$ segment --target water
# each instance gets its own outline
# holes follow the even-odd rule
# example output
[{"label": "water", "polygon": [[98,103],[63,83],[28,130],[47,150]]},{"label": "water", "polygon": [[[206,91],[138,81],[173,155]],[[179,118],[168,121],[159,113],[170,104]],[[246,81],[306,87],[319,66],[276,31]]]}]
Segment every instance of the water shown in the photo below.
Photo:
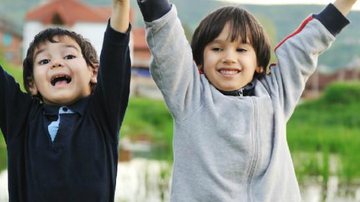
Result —
[{"label": "water", "polygon": [[[117,187],[116,185],[115,200],[117,202],[164,202],[169,201],[169,184],[171,169],[171,165],[164,161],[141,159],[134,159],[128,162],[121,162],[118,164]],[[318,178],[312,177],[307,178],[306,182],[301,186],[303,202],[360,202],[360,185],[355,185],[344,187],[341,186],[337,177],[335,176],[330,176],[327,185],[327,190],[323,190],[323,188]],[[7,172],[5,169],[0,175],[0,202],[8,202],[7,181]],[[322,200],[324,191],[326,192],[326,199]]]},{"label": "water", "polygon": [[[349,186],[345,188],[341,187],[339,183],[338,177],[334,176],[330,176],[328,182],[326,191],[322,186],[321,183],[317,182],[319,180],[309,178],[307,182],[301,187],[302,193],[302,200],[305,202],[360,202],[360,185],[356,186],[355,185]],[[325,191],[325,198],[323,201],[323,195]]]},{"label": "water", "polygon": [[6,182],[8,182],[7,175],[7,170],[6,170],[0,173],[0,202],[7,202],[8,200],[8,193],[7,188],[8,183]]},{"label": "water", "polygon": [[168,162],[152,160],[140,159],[135,159],[128,162],[120,163],[118,164],[117,187],[116,185],[115,200],[117,202],[158,202],[169,201],[168,189],[171,170],[171,166]]},{"label": "water", "polygon": [[[169,201],[168,189],[171,170],[171,166],[168,162],[142,159],[134,159],[128,162],[120,162],[118,166],[117,183],[115,195],[115,202],[160,202]],[[0,173],[0,202],[8,202],[7,180],[7,170]]]}]

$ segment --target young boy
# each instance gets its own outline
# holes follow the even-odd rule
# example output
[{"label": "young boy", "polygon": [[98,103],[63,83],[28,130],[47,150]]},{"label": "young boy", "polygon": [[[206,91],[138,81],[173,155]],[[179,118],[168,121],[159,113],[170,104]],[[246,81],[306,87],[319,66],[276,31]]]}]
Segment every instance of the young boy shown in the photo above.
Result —
[{"label": "young boy", "polygon": [[348,22],[344,16],[348,13],[355,0],[336,0],[335,4],[330,4],[319,14],[307,18],[296,32],[292,34],[279,44],[276,49],[278,64],[272,67],[270,75],[265,75],[270,56],[270,46],[263,29],[251,14],[241,8],[233,7],[220,8],[203,19],[195,32],[190,46],[186,40],[180,21],[177,17],[176,8],[165,0],[144,0],[138,2],[147,27],[147,41],[153,55],[151,69],[152,75],[161,91],[174,119],[174,159],[171,192],[171,201],[184,201],[189,202],[198,201],[258,201],[262,202],[287,201],[300,201],[300,192],[286,139],[286,125],[302,93],[307,78],[315,71],[319,54],[326,50],[334,40],[336,35]]},{"label": "young boy", "polygon": [[47,202],[114,201],[114,195],[116,180],[118,152],[118,134],[128,102],[130,73],[129,42],[129,0],[112,0],[112,14],[107,28],[105,32],[103,46],[99,64],[95,50],[90,43],[77,34],[60,28],[50,28],[38,34],[30,45],[24,63],[24,84],[29,94],[22,93],[15,80],[0,67],[0,125],[7,145],[8,153],[9,196],[11,202]]}]

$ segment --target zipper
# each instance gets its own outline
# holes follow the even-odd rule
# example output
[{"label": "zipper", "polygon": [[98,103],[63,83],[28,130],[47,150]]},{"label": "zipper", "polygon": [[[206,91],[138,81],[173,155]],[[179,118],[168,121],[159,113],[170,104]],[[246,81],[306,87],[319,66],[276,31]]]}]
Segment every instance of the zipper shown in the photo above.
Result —
[{"label": "zipper", "polygon": [[253,106],[253,130],[251,136],[251,144],[253,149],[252,152],[253,154],[251,159],[249,168],[248,173],[247,186],[247,190],[248,198],[250,202],[253,201],[252,196],[252,187],[251,189],[252,182],[257,165],[260,158],[259,142],[258,133],[258,111],[256,99],[252,98],[251,99]]}]

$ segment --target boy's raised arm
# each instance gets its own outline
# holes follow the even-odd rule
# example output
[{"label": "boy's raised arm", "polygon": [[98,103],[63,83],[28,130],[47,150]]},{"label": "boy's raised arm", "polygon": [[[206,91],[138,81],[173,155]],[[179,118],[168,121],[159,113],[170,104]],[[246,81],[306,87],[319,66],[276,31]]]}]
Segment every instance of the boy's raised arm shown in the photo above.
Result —
[{"label": "boy's raised arm", "polygon": [[112,12],[110,20],[110,26],[114,29],[119,32],[125,33],[128,29],[129,25],[129,17],[130,9],[129,0],[113,0],[112,3]]},{"label": "boy's raised arm", "polygon": [[358,0],[337,0],[334,2],[334,6],[345,16],[349,13],[352,7],[355,3]]}]

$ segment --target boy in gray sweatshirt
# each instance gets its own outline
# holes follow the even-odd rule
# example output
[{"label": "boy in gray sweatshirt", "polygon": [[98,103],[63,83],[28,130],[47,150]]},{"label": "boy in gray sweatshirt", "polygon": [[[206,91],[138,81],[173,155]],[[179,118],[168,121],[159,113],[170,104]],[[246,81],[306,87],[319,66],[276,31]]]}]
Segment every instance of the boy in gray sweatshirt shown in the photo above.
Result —
[{"label": "boy in gray sweatshirt", "polygon": [[286,124],[298,102],[305,86],[305,82],[316,69],[318,56],[329,47],[342,28],[349,23],[345,16],[357,0],[336,0],[335,4],[330,4],[319,14],[308,17],[295,32],[287,37],[276,47],[275,52],[278,60],[276,65],[271,66],[270,73],[266,74],[270,57],[270,45],[262,27],[250,13],[238,7],[226,7],[218,9],[205,17],[196,29],[190,46],[186,39],[175,7],[166,0],[139,0],[138,3],[146,23],[147,39],[153,58],[151,65],[152,76],[162,93],[174,120],[174,159],[171,192],[171,201],[181,201],[188,202],[199,201],[210,202],[251,201],[292,202],[301,200],[299,188],[286,138]]}]

